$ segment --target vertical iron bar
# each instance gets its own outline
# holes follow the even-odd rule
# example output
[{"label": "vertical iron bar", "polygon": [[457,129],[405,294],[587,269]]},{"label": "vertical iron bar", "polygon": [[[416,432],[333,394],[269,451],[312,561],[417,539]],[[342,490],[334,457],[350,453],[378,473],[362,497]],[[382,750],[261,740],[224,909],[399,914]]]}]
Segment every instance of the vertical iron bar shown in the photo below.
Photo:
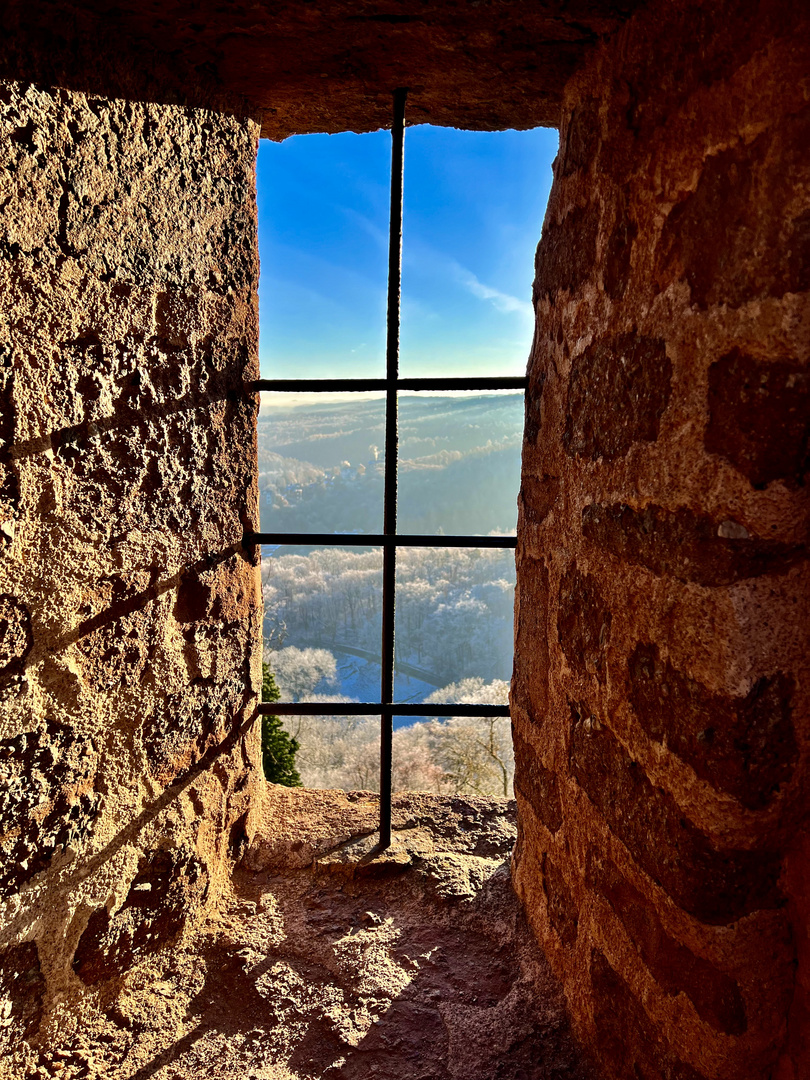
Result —
[{"label": "vertical iron bar", "polygon": [[[397,387],[399,355],[402,231],[405,109],[407,90],[400,87],[394,91],[393,100],[391,186],[390,201],[388,288],[387,304],[385,473],[384,486],[384,535],[396,535],[397,524],[398,408]],[[387,544],[383,551],[382,654],[381,659],[381,703],[393,703],[394,686],[396,548]],[[393,715],[389,711],[381,716],[380,795],[380,848],[386,848],[391,844]]]}]

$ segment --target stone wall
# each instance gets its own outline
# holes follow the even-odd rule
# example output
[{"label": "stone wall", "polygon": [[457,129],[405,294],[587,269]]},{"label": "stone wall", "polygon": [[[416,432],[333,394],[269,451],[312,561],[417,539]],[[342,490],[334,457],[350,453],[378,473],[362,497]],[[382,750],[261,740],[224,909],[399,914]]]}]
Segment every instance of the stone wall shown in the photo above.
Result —
[{"label": "stone wall", "polygon": [[66,1045],[92,1012],[142,1038],[120,1002],[138,992],[129,973],[213,910],[256,816],[257,731],[249,729],[260,678],[258,578],[240,538],[255,521],[254,440],[257,313],[253,113],[271,134],[375,126],[387,117],[392,77],[406,65],[414,116],[476,128],[554,122],[562,99],[561,155],[536,270],[538,329],[531,359],[520,524],[514,716],[520,832],[514,878],[533,925],[565,987],[580,1032],[610,1077],[655,1080],[800,1080],[810,1059],[810,902],[807,505],[810,321],[810,33],[797,3],[655,0],[600,47],[637,3],[477,5],[473,27],[451,7],[432,25],[399,8],[357,19],[341,0],[341,35],[321,7],[286,6],[288,34],[250,5],[175,4],[162,22],[136,0],[106,15],[98,3],[14,4],[3,15],[0,73],[34,80],[0,84],[0,1057],[15,1076],[30,1072],[29,1045]]},{"label": "stone wall", "polygon": [[567,88],[553,191],[536,260],[537,333],[531,360],[519,532],[514,721],[521,834],[515,859],[516,883],[538,935],[564,985],[581,1033],[610,1077],[676,1080],[799,1080],[810,1063],[809,801],[810,687],[807,454],[810,425],[810,30],[797,4],[655,3],[602,48]]},{"label": "stone wall", "polygon": [[137,0],[5,0],[0,9],[0,77],[25,79],[113,97],[197,106],[226,111],[239,108],[260,119],[263,136],[275,139],[306,132],[372,131],[391,124],[391,91],[400,85],[410,87],[408,110],[411,121],[489,130],[557,124],[564,85],[599,39],[614,32],[644,0],[431,0],[430,4],[404,0],[364,3],[353,0],[272,0],[161,0],[160,5]]},{"label": "stone wall", "polygon": [[70,1004],[83,994],[111,994],[137,959],[174,939],[185,923],[214,903],[238,850],[257,757],[255,735],[236,741],[256,702],[259,623],[257,572],[241,545],[243,529],[255,521],[255,397],[242,383],[257,376],[257,333],[254,165],[258,129],[251,121],[171,106],[146,106],[16,83],[0,84],[0,655],[0,1057],[26,1051],[20,1040],[66,1038],[81,1020]]}]

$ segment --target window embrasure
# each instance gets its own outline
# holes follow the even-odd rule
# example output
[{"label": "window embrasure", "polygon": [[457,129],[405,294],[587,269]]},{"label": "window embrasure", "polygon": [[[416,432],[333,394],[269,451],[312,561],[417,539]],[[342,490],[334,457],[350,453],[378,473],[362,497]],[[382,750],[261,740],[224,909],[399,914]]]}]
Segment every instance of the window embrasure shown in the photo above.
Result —
[{"label": "window embrasure", "polygon": [[380,761],[380,847],[389,846],[391,839],[393,717],[484,717],[508,717],[508,704],[454,703],[430,704],[395,701],[395,626],[397,555],[401,549],[513,549],[517,543],[514,535],[458,535],[401,533],[397,530],[399,429],[399,395],[404,391],[524,391],[526,382],[524,377],[404,378],[399,374],[405,109],[407,90],[400,89],[394,92],[392,133],[386,334],[386,378],[260,379],[255,389],[285,394],[385,393],[385,406],[383,531],[379,533],[258,532],[245,535],[246,545],[302,545],[307,547],[377,549],[382,550],[382,601],[380,700],[366,702],[280,701],[260,705],[261,714],[284,716],[321,716],[325,713],[347,716],[381,716]]}]

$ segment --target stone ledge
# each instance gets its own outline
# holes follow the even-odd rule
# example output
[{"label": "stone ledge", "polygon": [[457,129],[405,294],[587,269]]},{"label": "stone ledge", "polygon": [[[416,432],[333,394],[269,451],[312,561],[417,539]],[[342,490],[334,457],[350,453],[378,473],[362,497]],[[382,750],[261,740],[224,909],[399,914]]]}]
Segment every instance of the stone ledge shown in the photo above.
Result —
[{"label": "stone ledge", "polygon": [[410,793],[393,796],[392,825],[394,836],[392,847],[372,860],[378,825],[378,796],[372,792],[298,789],[268,785],[259,810],[254,812],[249,827],[249,843],[241,863],[250,872],[291,870],[313,866],[336,869],[339,865],[346,872],[371,872],[371,862],[391,866],[398,861],[413,865],[415,860],[441,854],[503,860],[510,855],[516,836],[516,805],[514,800]]},{"label": "stone ledge", "polygon": [[407,794],[394,801],[394,843],[375,858],[377,797],[371,793],[282,789],[267,785],[265,805],[226,894],[204,924],[141,959],[115,980],[94,986],[77,1001],[69,1021],[46,1044],[23,1048],[12,1066],[12,1077],[42,1080],[193,1080],[214,1074],[220,1080],[374,1080],[532,1080],[559,1075],[571,1080],[599,1080],[572,1036],[563,995],[524,918],[511,884],[509,860],[516,833],[514,801]]}]

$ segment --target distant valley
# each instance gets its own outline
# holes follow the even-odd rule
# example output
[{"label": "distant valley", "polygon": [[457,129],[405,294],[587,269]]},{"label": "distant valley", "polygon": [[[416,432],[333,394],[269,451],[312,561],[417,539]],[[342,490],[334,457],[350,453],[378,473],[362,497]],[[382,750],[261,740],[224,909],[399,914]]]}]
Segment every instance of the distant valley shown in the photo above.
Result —
[{"label": "distant valley", "polygon": [[[262,568],[266,660],[275,668],[283,697],[293,700],[331,700],[373,700],[379,696],[382,552],[373,548],[324,549],[280,547],[263,549]],[[432,716],[427,700],[456,700],[442,689],[463,682],[470,701],[504,700],[511,672],[514,557],[511,550],[405,548],[398,555],[396,699],[426,703],[425,718]],[[402,396],[400,403],[399,531],[432,534],[514,532],[523,420],[521,394],[520,395]],[[264,531],[382,532],[384,401],[363,399],[263,409],[259,420],[260,524]],[[305,783],[327,786],[369,786],[375,771],[356,778],[357,761],[373,758],[377,723],[336,718],[316,724],[292,718],[286,723],[303,744],[298,763]],[[453,725],[402,722],[396,723],[403,759],[411,762],[407,786],[503,794],[503,766],[483,760],[461,785],[435,764],[438,744],[449,736]],[[500,757],[512,759],[507,737]],[[328,727],[332,750],[322,744]],[[467,731],[470,747],[478,741]]]}]

